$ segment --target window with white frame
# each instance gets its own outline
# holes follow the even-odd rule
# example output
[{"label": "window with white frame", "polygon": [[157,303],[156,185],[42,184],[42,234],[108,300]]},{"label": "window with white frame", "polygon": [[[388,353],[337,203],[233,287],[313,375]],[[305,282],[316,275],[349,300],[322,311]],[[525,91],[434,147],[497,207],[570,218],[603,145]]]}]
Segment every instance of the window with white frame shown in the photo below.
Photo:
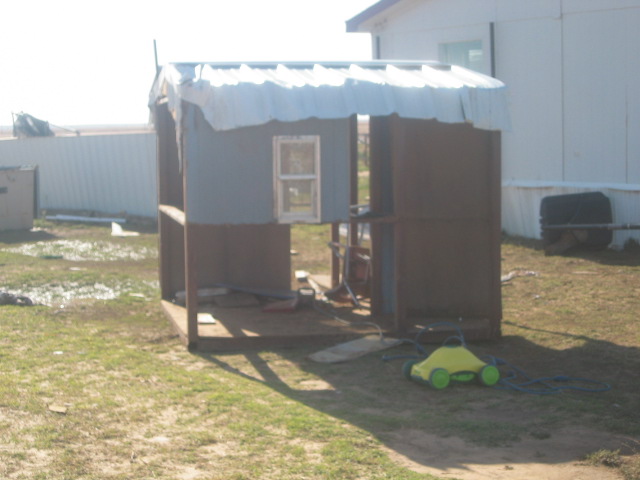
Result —
[{"label": "window with white frame", "polygon": [[277,136],[273,137],[274,165],[275,211],[277,219],[282,223],[305,222],[313,223],[320,221],[320,136],[314,135],[307,135],[303,136]]},{"label": "window with white frame", "polygon": [[482,40],[445,43],[439,44],[439,51],[440,61],[450,64],[461,66],[479,72],[483,72],[484,66]]}]

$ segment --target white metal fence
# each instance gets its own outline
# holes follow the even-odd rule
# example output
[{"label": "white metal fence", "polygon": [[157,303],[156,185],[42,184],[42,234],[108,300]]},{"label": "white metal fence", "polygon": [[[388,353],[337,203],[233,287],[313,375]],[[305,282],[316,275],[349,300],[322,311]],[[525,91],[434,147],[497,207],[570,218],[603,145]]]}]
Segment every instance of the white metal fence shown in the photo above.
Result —
[{"label": "white metal fence", "polygon": [[122,214],[156,218],[157,212],[156,165],[156,133],[148,132],[138,133],[44,137],[0,140],[0,166],[37,166],[39,173],[39,207],[45,210],[86,210],[98,212]]}]

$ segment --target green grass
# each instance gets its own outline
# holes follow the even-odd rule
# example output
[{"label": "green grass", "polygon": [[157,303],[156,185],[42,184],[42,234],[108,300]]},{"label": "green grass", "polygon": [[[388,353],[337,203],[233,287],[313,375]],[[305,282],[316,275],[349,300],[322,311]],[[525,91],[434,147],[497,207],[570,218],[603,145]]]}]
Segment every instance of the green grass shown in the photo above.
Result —
[{"label": "green grass", "polygon": [[[0,355],[3,377],[0,387],[0,416],[4,432],[0,450],[0,478],[92,479],[177,478],[197,473],[197,478],[215,479],[244,478],[428,478],[395,465],[378,447],[378,441],[370,432],[350,426],[292,396],[279,392],[267,383],[242,376],[204,357],[192,355],[179,343],[159,309],[158,290],[145,292],[146,298],[127,296],[128,289],[116,300],[70,303],[63,308],[2,306],[3,321],[0,325]],[[88,284],[96,281],[147,285],[151,275],[146,260],[121,263],[92,261],[75,264],[87,270],[69,270],[73,262],[27,256],[5,251],[0,253],[4,264],[2,275],[14,286],[59,283]],[[55,237],[101,238],[109,233],[98,227],[65,229],[55,225]],[[52,405],[66,406],[66,415],[49,410]],[[266,355],[277,362],[286,358],[276,353]],[[14,237],[4,245],[14,248],[18,243]],[[321,234],[321,229],[309,229],[312,238]],[[155,243],[155,234],[141,242]]]},{"label": "green grass", "polygon": [[331,225],[301,225],[292,225],[292,230],[291,249],[297,253],[292,256],[292,270],[303,270],[318,274],[327,274],[330,272],[331,252],[328,243],[331,239]]},{"label": "green grass", "polygon": [[[508,239],[503,246],[503,273],[520,268],[538,272],[537,276],[515,278],[504,287],[503,339],[470,346],[475,353],[503,357],[534,376],[563,374],[609,381],[613,388],[604,394],[570,393],[548,396],[534,396],[468,385],[454,385],[440,392],[406,381],[401,374],[402,359],[384,362],[375,354],[341,364],[316,364],[306,358],[315,349],[299,347],[280,350],[197,355],[188,352],[176,337],[160,310],[155,259],[74,262],[64,259],[45,259],[6,251],[24,243],[62,239],[113,241],[105,227],[44,224],[46,234],[0,234],[0,279],[15,288],[70,282],[80,285],[98,282],[124,285],[118,299],[70,301],[62,306],[1,307],[0,336],[0,479],[128,479],[132,478],[265,479],[433,479],[397,461],[390,450],[421,463],[420,447],[430,435],[442,440],[459,438],[473,446],[491,449],[510,448],[523,440],[552,441],[558,429],[588,425],[596,431],[640,437],[637,373],[640,361],[636,313],[639,306],[640,278],[638,254],[601,252],[563,257],[544,257],[536,244]],[[293,260],[309,270],[328,264],[328,226],[294,227],[292,245],[299,253]],[[155,232],[144,231],[140,237],[119,239],[131,246],[152,248],[158,243]],[[626,476],[638,468],[630,449],[616,468]],[[412,347],[392,349],[391,354],[412,354]],[[49,410],[51,405],[67,407],[66,415]]]}]

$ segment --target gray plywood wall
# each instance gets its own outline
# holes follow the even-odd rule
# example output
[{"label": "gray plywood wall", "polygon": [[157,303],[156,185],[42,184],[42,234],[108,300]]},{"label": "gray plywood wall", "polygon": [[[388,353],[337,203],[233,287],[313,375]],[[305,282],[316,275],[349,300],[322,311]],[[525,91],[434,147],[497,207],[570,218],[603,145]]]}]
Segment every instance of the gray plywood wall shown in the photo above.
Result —
[{"label": "gray plywood wall", "polygon": [[189,222],[200,224],[263,224],[276,222],[274,211],[273,152],[272,145],[274,135],[320,135],[321,165],[321,223],[348,219],[349,197],[349,144],[351,133],[349,119],[326,120],[312,119],[291,123],[272,122],[264,125],[221,132],[215,131],[207,124],[199,110],[190,108],[188,114],[185,143],[187,199],[185,211]]}]

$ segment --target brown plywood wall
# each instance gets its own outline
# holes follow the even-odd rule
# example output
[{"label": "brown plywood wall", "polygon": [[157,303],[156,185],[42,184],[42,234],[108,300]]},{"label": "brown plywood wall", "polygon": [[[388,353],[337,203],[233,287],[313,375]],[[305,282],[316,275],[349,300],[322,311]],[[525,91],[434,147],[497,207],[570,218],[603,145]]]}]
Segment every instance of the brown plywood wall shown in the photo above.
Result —
[{"label": "brown plywood wall", "polygon": [[168,300],[173,299],[176,292],[185,289],[185,275],[186,271],[185,258],[184,231],[182,226],[170,219],[160,215],[159,218],[159,231],[160,235],[159,242],[160,283],[162,298]]},{"label": "brown plywood wall", "polygon": [[[498,133],[476,129],[466,124],[445,124],[434,121],[406,119],[393,116],[372,121],[371,198],[372,208],[388,217],[389,221],[372,229],[374,245],[374,292],[373,307],[381,312],[394,311],[399,329],[410,328],[416,317],[431,319],[454,319],[458,317],[488,319],[492,329],[485,336],[492,336],[498,331],[501,314],[500,269],[500,154]],[[386,229],[388,234],[377,233]]]},{"label": "brown plywood wall", "polygon": [[229,284],[241,287],[262,288],[280,290],[288,290],[291,286],[290,237],[290,225],[265,224],[267,225],[236,225],[230,226],[192,225],[190,230],[191,246],[195,253],[199,287],[205,287],[220,283]]},{"label": "brown plywood wall", "polygon": [[398,308],[400,317],[418,314],[439,318],[488,318],[498,321],[501,315],[500,268],[499,244],[500,240],[500,181],[499,154],[495,142],[495,133],[476,129],[467,124],[450,125],[433,121],[401,119],[392,117],[391,127],[394,188],[394,207],[398,222],[395,236]]},{"label": "brown plywood wall", "polygon": [[417,218],[433,220],[460,221],[467,219],[490,221],[491,213],[490,208],[491,186],[489,170],[491,155],[490,132],[475,129],[466,124],[454,125],[422,120],[411,120],[395,118],[393,122],[392,145],[393,150],[395,186],[394,191],[394,202],[397,214],[405,218]]}]

